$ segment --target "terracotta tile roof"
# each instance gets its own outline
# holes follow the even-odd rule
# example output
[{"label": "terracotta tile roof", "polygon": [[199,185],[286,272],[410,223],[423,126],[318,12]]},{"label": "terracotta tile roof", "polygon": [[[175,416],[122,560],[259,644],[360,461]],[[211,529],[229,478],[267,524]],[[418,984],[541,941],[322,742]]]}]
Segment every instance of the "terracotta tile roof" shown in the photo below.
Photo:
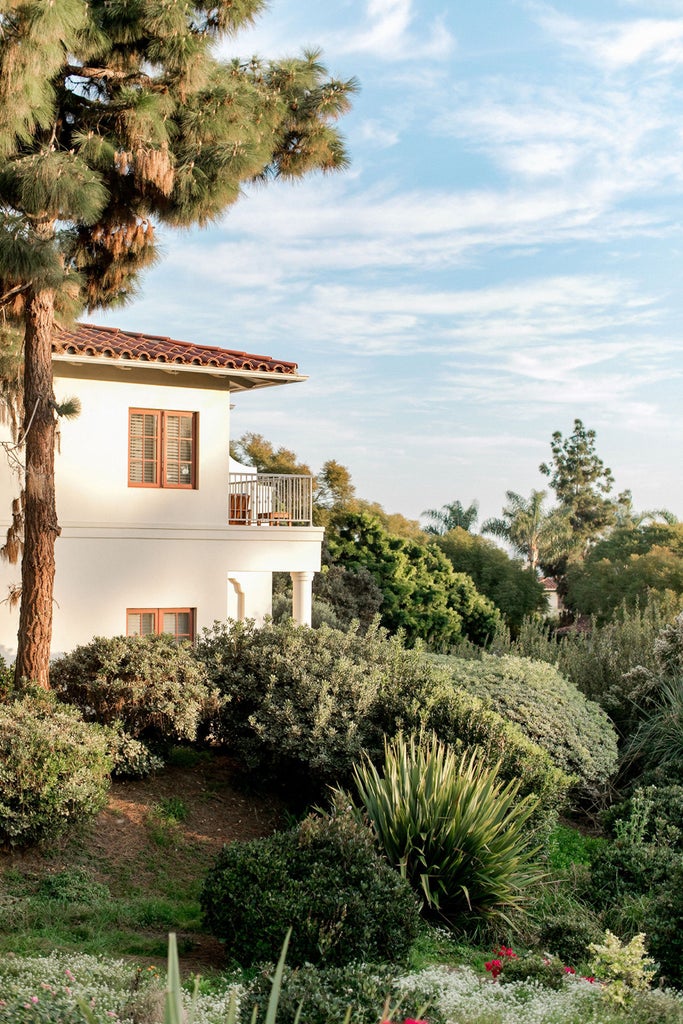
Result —
[{"label": "terracotta tile roof", "polygon": [[274,359],[271,357],[180,341],[161,336],[155,336],[86,324],[78,324],[72,329],[58,328],[52,346],[54,355],[78,355],[126,360],[224,368],[229,369],[298,375],[297,363]]}]

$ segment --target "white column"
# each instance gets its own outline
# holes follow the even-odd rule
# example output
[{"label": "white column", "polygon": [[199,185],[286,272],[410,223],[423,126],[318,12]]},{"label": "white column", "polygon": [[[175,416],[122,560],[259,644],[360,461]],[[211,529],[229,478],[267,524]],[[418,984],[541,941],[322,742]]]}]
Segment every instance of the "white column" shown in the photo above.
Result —
[{"label": "white column", "polygon": [[292,571],[290,574],[293,585],[292,615],[297,624],[311,626],[312,620],[312,583],[314,575],[313,571]]}]

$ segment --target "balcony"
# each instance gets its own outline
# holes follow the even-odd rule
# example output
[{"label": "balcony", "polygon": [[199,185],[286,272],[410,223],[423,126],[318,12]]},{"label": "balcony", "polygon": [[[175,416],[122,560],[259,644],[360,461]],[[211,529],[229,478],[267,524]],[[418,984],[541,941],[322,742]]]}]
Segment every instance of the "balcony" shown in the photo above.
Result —
[{"label": "balcony", "polygon": [[313,477],[301,475],[283,475],[252,473],[234,473],[229,474],[228,519],[230,525],[265,527],[312,526],[312,503]]}]

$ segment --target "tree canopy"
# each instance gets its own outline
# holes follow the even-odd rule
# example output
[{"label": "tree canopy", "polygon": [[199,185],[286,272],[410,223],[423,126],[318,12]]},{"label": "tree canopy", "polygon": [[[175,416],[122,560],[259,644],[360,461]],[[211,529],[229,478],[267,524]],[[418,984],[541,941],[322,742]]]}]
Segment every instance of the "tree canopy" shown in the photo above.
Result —
[{"label": "tree canopy", "polygon": [[437,649],[448,649],[464,638],[481,645],[492,636],[499,621],[499,614],[492,602],[478,592],[469,576],[454,571],[449,561],[435,544],[415,541],[388,533],[377,518],[365,512],[337,518],[328,538],[330,556],[336,564],[353,571],[365,569],[372,574],[383,595],[380,611],[382,624],[393,633],[403,629],[409,646],[420,640]]},{"label": "tree canopy", "polygon": [[513,559],[492,541],[461,528],[457,528],[439,537],[436,542],[456,572],[464,573],[471,577],[478,591],[491,600],[501,612],[508,626],[516,632],[526,617],[546,611],[546,595],[537,575],[531,568],[523,566],[519,560]]},{"label": "tree canopy", "polygon": [[[572,434],[565,438],[559,430],[553,433],[551,443],[552,459],[547,463],[542,463],[539,467],[540,472],[548,478],[559,502],[559,506],[569,519],[574,546],[580,555],[584,553],[587,543],[596,539],[609,527],[616,523],[618,503],[607,497],[613,489],[614,479],[611,471],[596,453],[596,431],[587,430],[580,419],[575,419]],[[619,500],[628,500],[631,495],[622,495]]]},{"label": "tree canopy", "polygon": [[431,521],[425,528],[425,532],[434,535],[440,535],[445,534],[454,529],[459,528],[469,531],[475,524],[478,518],[479,506],[477,501],[472,501],[466,509],[459,500],[443,505],[440,509],[428,509],[421,514]]}]

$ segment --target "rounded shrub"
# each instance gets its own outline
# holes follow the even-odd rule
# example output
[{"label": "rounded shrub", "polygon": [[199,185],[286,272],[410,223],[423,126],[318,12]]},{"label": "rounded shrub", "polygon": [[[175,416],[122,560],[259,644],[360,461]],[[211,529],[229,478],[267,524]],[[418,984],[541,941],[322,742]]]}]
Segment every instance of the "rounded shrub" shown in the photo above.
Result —
[{"label": "rounded shrub", "polygon": [[0,706],[0,844],[25,845],[57,837],[72,827],[88,820],[102,808],[106,800],[112,763],[110,753],[111,740],[104,730],[83,721],[77,710],[58,705],[49,695],[32,693]]},{"label": "rounded shrub", "polygon": [[195,740],[202,724],[214,718],[218,708],[217,694],[209,684],[202,664],[195,659],[190,645],[176,643],[169,634],[130,637],[98,638],[55,660],[50,671],[51,684],[59,700],[80,708],[86,719],[108,725],[119,723],[125,732],[133,738],[163,741],[180,739]]},{"label": "rounded shrub", "polygon": [[249,768],[252,777],[299,783],[308,796],[324,794],[327,785],[350,779],[351,768],[365,750],[380,757],[385,733],[393,734],[402,725],[410,726],[423,698],[441,678],[441,671],[427,663],[419,652],[405,650],[402,643],[374,625],[362,636],[357,629],[346,633],[324,626],[314,630],[287,621],[256,626],[253,622],[217,624],[197,641],[196,656],[206,667],[211,684],[219,689],[222,700],[220,736]]},{"label": "rounded shrub", "polygon": [[530,887],[538,883],[540,876],[528,823],[535,806],[533,798],[518,799],[519,783],[499,781],[496,768],[486,767],[473,752],[459,757],[433,735],[425,740],[397,738],[386,745],[382,775],[368,759],[353,772],[359,801],[388,860],[407,879],[426,904],[428,910],[466,927],[471,921],[499,916],[506,920],[510,911],[523,909],[528,902]]},{"label": "rounded shrub", "polygon": [[356,821],[349,809],[336,808],[331,815],[311,814],[294,829],[265,838],[225,846],[207,876],[200,899],[206,928],[226,942],[227,953],[243,966],[277,959],[287,930],[293,928],[287,959],[291,967],[309,962],[337,966],[356,960],[368,962],[399,961],[405,957],[417,932],[419,916],[416,900],[407,882],[378,855],[369,829]]},{"label": "rounded shrub", "polygon": [[518,726],[529,739],[547,752],[553,764],[576,779],[576,791],[583,796],[594,797],[603,789],[617,768],[617,734],[608,716],[598,705],[589,700],[552,665],[512,656],[499,657],[484,655],[481,660],[470,660],[454,657],[446,659],[454,686],[479,698],[485,706]]},{"label": "rounded shrub", "polygon": [[417,650],[406,650],[399,637],[391,637],[375,625],[362,635],[356,630],[345,633],[324,626],[315,631],[289,621],[278,624],[230,623],[205,632],[197,644],[196,655],[205,666],[211,683],[220,691],[222,702],[220,736],[249,769],[251,779],[285,782],[305,799],[320,798],[328,785],[349,783],[354,764],[366,753],[376,764],[384,757],[384,737],[426,729],[458,748],[478,746],[489,764],[500,763],[501,778],[520,780],[520,797],[533,793],[541,800],[535,819],[552,821],[563,804],[572,781],[566,772],[554,765],[549,754],[525,735],[520,726],[487,707],[483,700],[455,686],[447,671]]},{"label": "rounded shrub", "polygon": [[534,822],[549,831],[555,826],[558,815],[566,804],[574,778],[554,765],[548,752],[528,738],[519,725],[504,718],[501,714],[487,706],[481,698],[455,686],[450,679],[435,687],[426,699],[419,720],[420,727],[435,732],[440,739],[459,751],[476,747],[488,765],[498,765],[499,776],[506,781],[519,780],[519,797],[534,795],[540,802],[534,814]]}]

